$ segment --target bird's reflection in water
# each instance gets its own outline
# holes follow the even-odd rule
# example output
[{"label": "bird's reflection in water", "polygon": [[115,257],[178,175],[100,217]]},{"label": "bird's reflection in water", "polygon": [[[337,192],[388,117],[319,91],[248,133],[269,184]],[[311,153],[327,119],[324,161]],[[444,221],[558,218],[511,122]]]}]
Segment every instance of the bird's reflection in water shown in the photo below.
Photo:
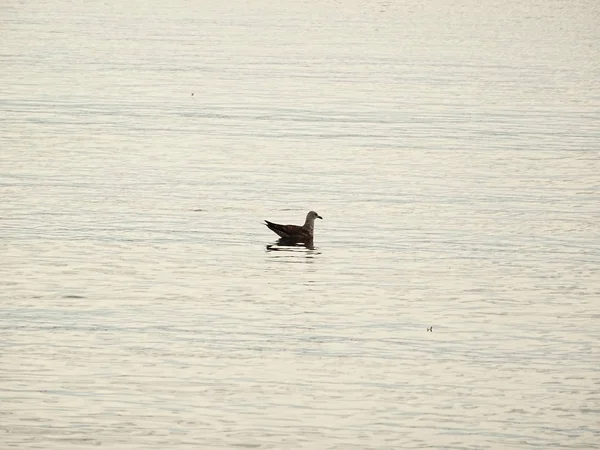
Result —
[{"label": "bird's reflection in water", "polygon": [[266,245],[266,252],[276,251],[299,252],[313,254],[317,254],[319,253],[314,245],[314,241],[300,241],[281,238],[274,244],[270,244]]}]

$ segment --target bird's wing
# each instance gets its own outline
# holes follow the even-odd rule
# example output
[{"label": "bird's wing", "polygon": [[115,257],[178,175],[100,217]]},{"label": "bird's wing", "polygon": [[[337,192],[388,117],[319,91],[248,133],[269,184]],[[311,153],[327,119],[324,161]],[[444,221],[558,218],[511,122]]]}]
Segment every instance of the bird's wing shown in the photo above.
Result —
[{"label": "bird's wing", "polygon": [[281,237],[289,238],[290,237],[302,237],[306,235],[306,231],[300,226],[294,225],[284,225],[273,223],[269,221],[265,220],[266,226],[274,232]]}]

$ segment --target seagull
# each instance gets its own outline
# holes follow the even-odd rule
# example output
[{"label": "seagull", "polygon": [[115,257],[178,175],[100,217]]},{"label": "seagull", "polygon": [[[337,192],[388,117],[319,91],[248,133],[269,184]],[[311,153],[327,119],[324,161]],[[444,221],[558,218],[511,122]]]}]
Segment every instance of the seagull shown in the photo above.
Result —
[{"label": "seagull", "polygon": [[314,224],[315,218],[323,219],[319,214],[314,211],[310,211],[306,216],[306,220],[303,226],[291,225],[284,225],[278,224],[265,220],[265,225],[283,239],[293,241],[302,242],[313,241]]}]

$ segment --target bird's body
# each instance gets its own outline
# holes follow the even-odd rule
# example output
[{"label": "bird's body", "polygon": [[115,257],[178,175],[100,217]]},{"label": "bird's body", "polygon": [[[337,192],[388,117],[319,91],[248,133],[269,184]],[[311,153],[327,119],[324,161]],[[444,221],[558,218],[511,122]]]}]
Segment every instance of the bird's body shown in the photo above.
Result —
[{"label": "bird's body", "polygon": [[322,219],[323,218],[314,211],[311,211],[307,214],[305,223],[301,226],[295,225],[284,225],[278,224],[265,220],[265,225],[283,239],[300,242],[307,242],[313,240],[314,232],[314,222],[316,218]]}]

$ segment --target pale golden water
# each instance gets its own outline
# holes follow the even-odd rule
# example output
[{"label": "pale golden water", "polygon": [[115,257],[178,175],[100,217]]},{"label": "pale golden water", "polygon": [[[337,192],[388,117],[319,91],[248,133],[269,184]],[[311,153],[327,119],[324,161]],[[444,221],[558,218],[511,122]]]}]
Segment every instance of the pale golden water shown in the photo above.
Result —
[{"label": "pale golden water", "polygon": [[[0,77],[0,449],[170,449],[174,448],[345,449],[591,449],[600,443],[600,9],[596,1],[468,2],[183,2],[7,2],[0,6],[2,61]],[[301,223],[310,208],[325,217],[316,223],[315,249],[267,249],[278,238],[260,222]]]}]

